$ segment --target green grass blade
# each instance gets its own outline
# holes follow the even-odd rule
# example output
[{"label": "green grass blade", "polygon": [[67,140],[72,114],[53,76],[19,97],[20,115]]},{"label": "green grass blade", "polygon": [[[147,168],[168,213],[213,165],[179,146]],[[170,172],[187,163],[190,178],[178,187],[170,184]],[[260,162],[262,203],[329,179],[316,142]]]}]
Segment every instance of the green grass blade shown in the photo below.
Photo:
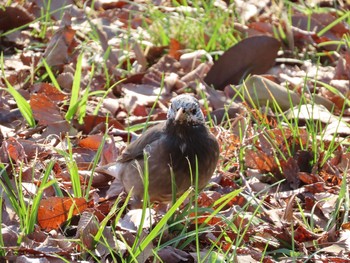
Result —
[{"label": "green grass blade", "polygon": [[79,97],[82,68],[82,62],[83,54],[80,54],[77,61],[76,69],[73,82],[71,96],[69,107],[65,117],[67,121],[70,121],[73,117],[74,115],[77,111],[79,103]]},{"label": "green grass blade", "polygon": [[34,127],[36,125],[32,110],[31,109],[30,105],[23,97],[8,81],[5,76],[4,66],[4,62],[3,53],[1,53],[1,59],[0,57],[1,65],[1,69],[3,77],[7,87],[7,89],[1,88],[0,89],[0,90],[4,90],[8,92],[13,96],[22,115],[25,119],[30,127]]},{"label": "green grass blade", "polygon": [[323,35],[333,27],[342,21],[348,19],[346,18],[350,17],[350,12],[345,12],[345,14],[337,19],[335,20],[327,26],[325,27],[317,33],[318,38],[319,37]]},{"label": "green grass blade", "polygon": [[52,71],[50,67],[47,63],[45,59],[42,60],[42,61],[47,72],[52,83],[57,90],[62,91],[59,84],[58,84],[57,80]]},{"label": "green grass blade", "polygon": [[191,188],[185,192],[169,210],[164,216],[147,236],[141,243],[138,247],[138,250],[135,252],[134,257],[137,258],[144,249],[149,245],[167,223],[167,222],[176,211],[194,189]]}]

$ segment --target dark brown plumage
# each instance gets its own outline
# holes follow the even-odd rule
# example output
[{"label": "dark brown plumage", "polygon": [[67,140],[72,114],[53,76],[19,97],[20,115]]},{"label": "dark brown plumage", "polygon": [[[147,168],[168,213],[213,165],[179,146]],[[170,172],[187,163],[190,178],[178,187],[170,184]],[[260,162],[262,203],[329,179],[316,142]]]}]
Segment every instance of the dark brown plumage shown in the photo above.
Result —
[{"label": "dark brown plumage", "polygon": [[[143,196],[144,187],[143,185],[144,153],[147,153],[148,159],[149,181],[149,196],[151,202],[157,202],[166,203],[172,201],[172,189],[171,170],[173,171],[176,185],[176,195],[178,196],[184,193],[195,182],[196,164],[196,156],[198,161],[198,186],[200,191],[206,186],[216,167],[219,155],[219,146],[217,140],[209,131],[205,125],[204,121],[204,117],[197,100],[193,97],[189,95],[179,95],[171,101],[166,121],[149,129],[136,140],[129,145],[115,163],[98,168],[97,171],[106,173],[112,175],[116,178],[112,185],[120,185],[127,192],[132,191],[133,205],[140,206]],[[192,179],[190,171],[192,171]]]}]

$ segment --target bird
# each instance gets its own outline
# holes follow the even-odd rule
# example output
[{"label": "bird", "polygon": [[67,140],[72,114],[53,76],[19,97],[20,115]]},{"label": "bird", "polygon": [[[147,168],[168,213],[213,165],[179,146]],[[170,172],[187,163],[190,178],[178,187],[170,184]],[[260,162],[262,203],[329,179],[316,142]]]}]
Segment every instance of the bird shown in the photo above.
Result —
[{"label": "bird", "polygon": [[[198,172],[198,192],[206,187],[216,168],[219,157],[219,144],[215,136],[211,134],[205,123],[205,119],[198,100],[194,96],[187,94],[182,94],[173,98],[170,102],[167,114],[167,119],[163,122],[149,128],[137,139],[129,144],[115,162],[99,167],[95,171],[114,176],[115,178],[106,194],[114,187],[113,193],[117,188],[120,193],[123,189],[127,194],[131,191],[131,201],[132,207],[139,208],[142,206],[144,191],[144,182],[145,156],[148,163],[148,189],[149,199],[151,203],[161,203],[166,204],[171,202],[174,194],[178,197],[190,188],[195,186],[196,168]],[[173,193],[173,189],[175,189],[176,193]],[[175,182],[175,187],[172,187]]]}]

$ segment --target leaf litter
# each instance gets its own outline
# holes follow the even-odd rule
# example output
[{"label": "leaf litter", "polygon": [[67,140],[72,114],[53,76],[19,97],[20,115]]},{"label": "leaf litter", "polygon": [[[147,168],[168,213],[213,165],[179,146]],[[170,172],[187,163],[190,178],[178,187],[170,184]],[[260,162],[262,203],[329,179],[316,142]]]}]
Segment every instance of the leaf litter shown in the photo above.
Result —
[{"label": "leaf litter", "polygon": [[[136,5],[125,1],[95,1],[94,8],[83,9],[76,4],[52,6],[52,27],[44,28],[40,11],[45,8],[40,1],[22,4],[15,2],[1,10],[1,25],[0,46],[4,59],[1,79],[0,120],[0,150],[1,170],[3,259],[30,262],[34,259],[57,260],[58,255],[70,261],[82,260],[108,262],[119,256],[127,258],[136,239],[144,240],[151,229],[161,221],[164,211],[155,205],[144,218],[140,210],[118,210],[129,199],[123,195],[107,198],[114,186],[111,178],[94,172],[96,166],[113,162],[128,142],[133,140],[150,123],[165,120],[168,103],[172,97],[185,92],[193,93],[199,98],[207,118],[217,121],[219,126],[212,129],[221,144],[221,157],[210,184],[196,199],[200,209],[195,213],[187,211],[185,202],[174,215],[184,222],[175,227],[170,226],[137,256],[138,263],[161,260],[165,262],[199,262],[201,257],[225,261],[225,255],[237,262],[285,262],[310,260],[314,262],[346,262],[349,256],[348,191],[349,79],[350,66],[348,38],[350,25],[333,11],[308,15],[292,7],[291,23],[275,14],[280,7],[272,4],[239,1],[235,3],[242,16],[241,25],[235,20],[237,42],[218,57],[203,49],[191,50],[185,40],[170,35],[167,44],[155,43],[147,30],[159,27],[153,16],[142,17],[141,13],[149,8],[143,0]],[[29,209],[37,194],[43,195],[38,207],[34,231],[24,234],[23,227],[27,224],[19,214],[20,208],[14,206],[13,198]],[[73,120],[68,122],[65,117],[70,101],[78,57],[83,52],[79,100]],[[20,106],[6,90],[6,80],[28,101],[36,122],[36,127],[29,127],[19,111]],[[167,0],[152,6],[165,15],[187,12],[199,12],[195,7],[174,6]],[[191,232],[199,224],[204,227],[197,244],[195,240],[171,241],[183,231]],[[85,197],[76,195],[71,178],[75,171]],[[230,10],[229,1],[216,1],[216,10]],[[51,161],[53,167],[48,171],[50,186],[41,183]],[[96,242],[95,237],[102,234],[107,243]],[[85,106],[86,112],[81,124],[78,119]],[[50,67],[52,74],[43,66],[42,57]],[[349,6],[339,0],[341,8],[348,10]],[[317,53],[321,55],[318,60],[311,57]],[[327,44],[327,40],[343,44]],[[54,78],[61,89],[55,87]],[[315,5],[330,3],[321,1]]]}]

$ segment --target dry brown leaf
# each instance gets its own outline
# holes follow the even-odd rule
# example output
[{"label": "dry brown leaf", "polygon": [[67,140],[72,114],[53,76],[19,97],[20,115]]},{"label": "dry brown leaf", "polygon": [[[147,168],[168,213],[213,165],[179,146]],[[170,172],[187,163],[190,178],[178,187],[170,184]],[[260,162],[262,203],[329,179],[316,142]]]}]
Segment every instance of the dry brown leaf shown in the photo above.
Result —
[{"label": "dry brown leaf", "polygon": [[155,64],[149,68],[147,72],[144,76],[143,79],[143,83],[148,84],[152,86],[160,87],[162,82],[163,78],[167,76],[168,74],[173,73],[177,74],[182,77],[183,73],[182,70],[181,65],[177,60],[173,58],[168,55],[165,55]]},{"label": "dry brown leaf", "polygon": [[[337,18],[335,14],[336,13],[326,12],[313,12],[311,17],[315,19],[324,26],[328,26],[336,20]],[[340,37],[342,37],[344,34],[349,33],[349,28],[345,21],[341,20],[343,21],[338,21],[338,23],[333,25],[329,30],[331,31]]]},{"label": "dry brown leaf", "polygon": [[198,201],[197,201],[199,206],[202,207],[211,207],[214,203],[216,201],[220,198],[221,198],[221,194],[215,191],[204,191],[206,192],[201,192],[198,197]]},{"label": "dry brown leaf", "polygon": [[30,101],[30,105],[33,112],[33,115],[40,125],[48,125],[63,121],[64,121],[64,119],[60,112],[60,110],[56,103],[55,103],[48,98],[45,94],[41,93],[37,94],[35,94],[31,95]]},{"label": "dry brown leaf", "polygon": [[86,212],[83,212],[80,218],[77,229],[76,238],[79,238],[84,246],[83,245],[84,250],[86,248],[90,250],[93,249],[95,244],[94,237],[97,233],[99,229],[99,225],[97,219],[93,213],[85,211]]},{"label": "dry brown leaf", "polygon": [[11,29],[16,28],[29,23],[33,21],[35,19],[33,15],[28,12],[25,8],[19,5],[13,5],[5,7],[3,4],[0,10],[0,31],[7,31]]},{"label": "dry brown leaf", "polygon": [[336,194],[334,194],[324,191],[326,192],[322,192],[316,193],[314,195],[315,200],[319,202],[317,202],[317,207],[321,210],[324,216],[328,219],[330,219],[331,215],[334,211],[336,204],[339,198],[340,197]]},{"label": "dry brown leaf", "polygon": [[327,189],[324,182],[317,182],[312,184],[306,185],[304,186],[305,190],[313,194],[322,192],[326,192],[327,190]]},{"label": "dry brown leaf", "polygon": [[[223,91],[219,91],[207,86],[206,86],[202,88],[205,90],[207,99],[209,100],[210,104],[210,106],[214,109],[224,108],[225,106],[229,105],[233,107],[238,107],[237,103],[231,102],[231,99],[227,97]],[[201,85],[200,87],[204,86],[200,84]]]},{"label": "dry brown leaf", "polygon": [[[248,36],[265,35],[269,35],[273,36],[274,32],[273,26],[271,23],[267,22],[255,21],[257,22],[252,22],[248,24],[248,27],[250,28],[247,29]],[[247,31],[246,30],[242,30],[245,31]]]},{"label": "dry brown leaf", "polygon": [[[156,212],[152,209],[148,209],[144,211],[141,210],[143,209],[132,209],[121,219],[118,221],[117,225],[121,228],[125,230],[127,230],[133,233],[137,233],[135,232],[141,227],[144,229],[149,229],[155,222],[155,218]],[[142,219],[144,215],[145,216],[142,227],[141,225]],[[145,215],[142,213],[146,213]]]},{"label": "dry brown leaf", "polygon": [[27,160],[27,156],[22,145],[13,137],[11,137],[4,141],[2,147],[6,152],[9,156],[10,158],[16,162],[19,161],[23,161]]},{"label": "dry brown leaf", "polygon": [[190,254],[189,253],[182,250],[177,249],[169,246],[166,247],[158,251],[158,255],[163,262],[172,263],[188,262],[192,258]]},{"label": "dry brown leaf", "polygon": [[124,126],[118,121],[115,119],[111,117],[108,118],[104,116],[100,116],[92,115],[89,114],[85,116],[83,125],[77,125],[77,128],[83,132],[85,134],[89,134],[92,132],[105,132],[106,125],[105,124],[108,119],[108,127],[112,127],[117,129],[124,130]]},{"label": "dry brown leaf", "polygon": [[180,49],[181,51],[181,45],[179,41],[173,38],[170,39],[169,52],[169,56],[173,57],[174,59],[179,60],[181,55]]},{"label": "dry brown leaf", "polygon": [[66,64],[68,62],[69,58],[68,54],[74,39],[75,35],[75,30],[72,29],[71,24],[71,19],[70,15],[67,11],[62,19],[61,25],[59,29],[51,39],[45,51],[44,56],[48,65],[51,66],[58,66]]},{"label": "dry brown leaf", "polygon": [[[76,3],[72,0],[65,0],[63,1],[54,1],[50,3],[50,16],[55,19],[58,20],[62,18],[62,13],[64,12],[68,12],[68,11],[74,15],[77,15],[77,13],[73,11],[79,9],[73,4]],[[37,18],[43,14],[39,12],[47,8],[47,4],[45,1],[41,0],[31,0],[32,3],[35,3],[35,6],[39,9],[40,9],[37,14]]]},{"label": "dry brown leaf", "polygon": [[280,163],[283,173],[282,173],[285,177],[287,181],[292,189],[296,189],[299,188],[300,184],[300,181],[297,175],[300,170],[296,160],[293,159],[295,158],[289,157],[287,161],[281,160]]},{"label": "dry brown leaf", "polygon": [[[316,45],[316,44],[328,41],[335,40],[340,40],[344,32],[350,32],[340,23],[336,24],[332,29],[326,31],[322,36],[318,36],[316,33],[320,32],[324,27],[329,25],[330,21],[335,19],[331,19],[330,14],[322,15],[324,14],[313,14],[312,17],[305,14],[296,14],[292,16],[292,25],[297,28],[301,29],[305,33],[300,35],[300,31],[295,31],[296,34],[294,36],[295,39],[301,41],[299,40],[305,41],[310,44]],[[336,45],[325,45],[323,48],[327,50],[337,50],[338,46]],[[307,34],[308,31],[311,34]]]},{"label": "dry brown leaf", "polygon": [[87,148],[95,150],[97,150],[101,144],[102,143],[103,135],[99,134],[95,134],[97,135],[90,135],[83,139],[79,140],[78,144],[80,147]]},{"label": "dry brown leaf", "polygon": [[67,95],[63,93],[55,87],[52,85],[48,83],[35,83],[31,88],[32,91],[37,93],[39,94],[43,94],[47,96],[47,98],[54,102],[61,102],[67,98]]},{"label": "dry brown leaf", "polygon": [[250,149],[246,149],[245,154],[245,162],[246,166],[250,168],[257,169],[262,172],[271,172],[276,171],[278,170],[278,166],[274,158],[274,156],[267,155],[267,154],[261,151],[257,151]]},{"label": "dry brown leaf", "polygon": [[320,178],[312,174],[305,172],[298,172],[298,177],[300,180],[301,181],[306,184],[312,184],[320,181]]},{"label": "dry brown leaf", "polygon": [[212,59],[210,55],[207,51],[203,50],[196,50],[194,51],[189,53],[185,53],[182,55],[181,56],[179,60],[181,66],[184,70],[186,72],[190,72],[194,70],[196,68],[202,63],[201,59],[204,57],[205,57],[210,61],[208,62],[212,62]]},{"label": "dry brown leaf", "polygon": [[302,242],[311,241],[319,238],[320,237],[316,235],[307,229],[302,225],[299,225],[294,231],[294,239],[299,242]]},{"label": "dry brown leaf", "polygon": [[43,229],[49,230],[54,229],[58,229],[62,223],[68,219],[68,215],[71,208],[73,209],[72,215],[77,215],[81,213],[85,210],[92,205],[92,201],[88,202],[83,198],[56,197],[49,197],[51,198],[41,200],[38,211],[38,222],[39,226]]},{"label": "dry brown leaf", "polygon": [[234,46],[229,49],[216,61],[204,80],[209,85],[213,85],[215,89],[223,90],[227,85],[234,84],[239,84],[245,77],[249,75],[265,73],[268,69],[272,67],[275,62],[275,58],[277,57],[277,52],[280,46],[279,41],[272,37],[264,36],[256,36],[254,37],[246,38]]},{"label": "dry brown leaf", "polygon": [[293,194],[289,199],[285,208],[284,214],[283,214],[282,218],[285,222],[292,223],[293,223],[294,219],[294,213],[293,209],[295,201],[296,194]]},{"label": "dry brown leaf", "polygon": [[19,236],[20,231],[17,226],[7,226],[3,223],[1,228],[1,232],[5,248],[6,247],[16,246]]},{"label": "dry brown leaf", "polygon": [[256,75],[252,75],[241,87],[242,92],[246,101],[251,103],[255,105],[264,106],[268,104],[273,108],[273,102],[277,103],[282,110],[288,110],[292,106],[299,105],[300,101],[300,96],[296,93],[266,78]]}]

